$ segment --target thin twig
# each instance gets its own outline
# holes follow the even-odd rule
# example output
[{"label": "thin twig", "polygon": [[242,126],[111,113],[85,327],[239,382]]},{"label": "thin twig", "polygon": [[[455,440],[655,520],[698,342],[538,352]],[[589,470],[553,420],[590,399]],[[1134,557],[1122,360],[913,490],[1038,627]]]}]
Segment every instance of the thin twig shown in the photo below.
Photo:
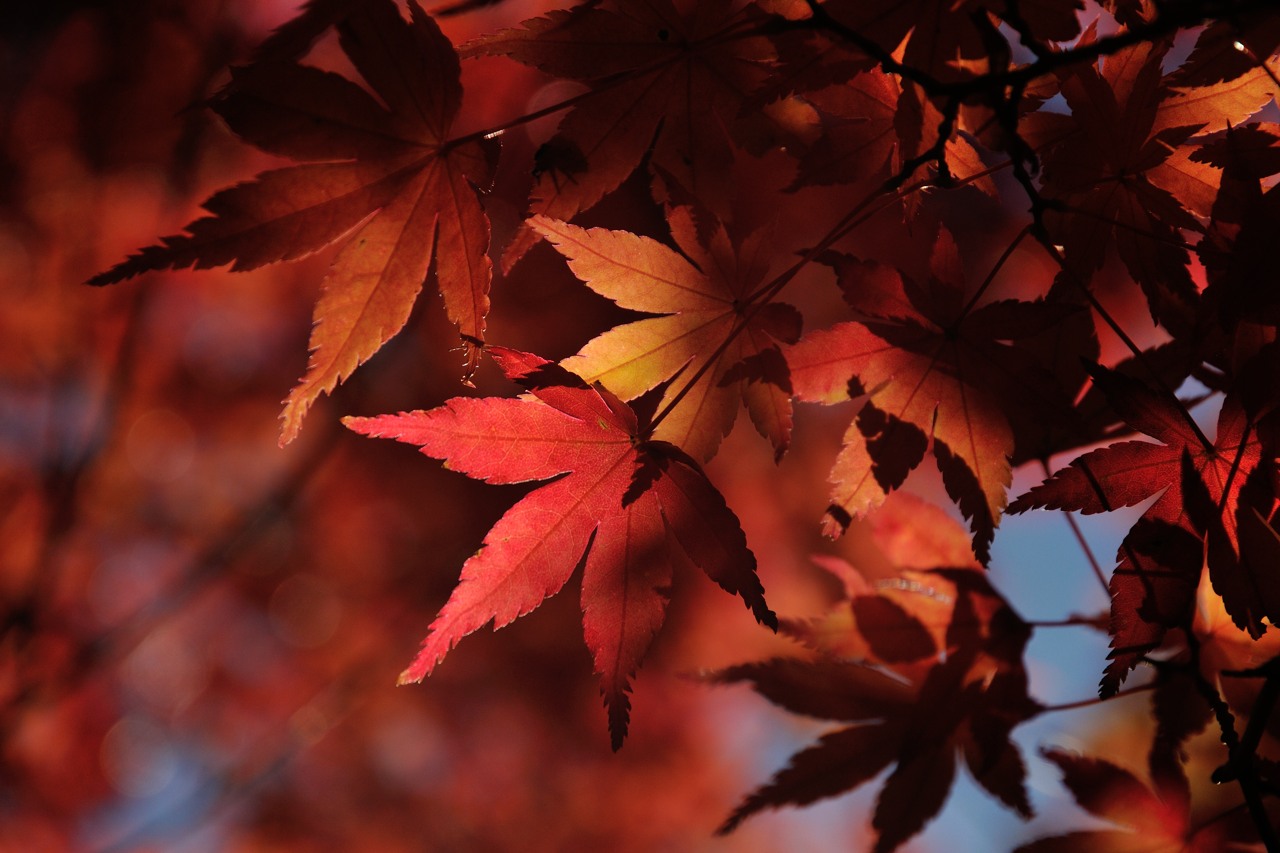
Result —
[{"label": "thin twig", "polygon": [[[1076,539],[1095,577],[1105,593],[1110,594],[1109,584],[1098,560],[1072,513],[1068,510],[1062,510],[1062,514]],[[1040,463],[1046,477],[1052,476],[1046,460],[1041,459]],[[1106,496],[1100,495],[1104,501]]]},{"label": "thin twig", "polygon": [[1042,713],[1066,711],[1096,706],[1110,702],[1154,689],[1156,683],[1152,682],[1147,684],[1139,685],[1122,692],[1118,692],[1107,697],[1096,696],[1072,702],[1045,706],[1040,709]]},{"label": "thin twig", "polygon": [[1238,784],[1259,836],[1269,853],[1280,851],[1280,838],[1271,822],[1262,799],[1260,783],[1253,760],[1255,753],[1253,748],[1246,749],[1235,729],[1235,717],[1217,689],[1204,675],[1200,667],[1201,647],[1199,639],[1193,630],[1186,630],[1186,636],[1190,660],[1189,671],[1197,690],[1210,706],[1220,729],[1220,740],[1227,747],[1228,762],[1212,775],[1213,781],[1220,783],[1234,779]]},{"label": "thin twig", "polygon": [[1019,231],[1019,232],[997,260],[988,274],[972,295],[964,307],[957,322],[964,319],[971,312],[1015,250],[1030,233],[1030,224]]}]

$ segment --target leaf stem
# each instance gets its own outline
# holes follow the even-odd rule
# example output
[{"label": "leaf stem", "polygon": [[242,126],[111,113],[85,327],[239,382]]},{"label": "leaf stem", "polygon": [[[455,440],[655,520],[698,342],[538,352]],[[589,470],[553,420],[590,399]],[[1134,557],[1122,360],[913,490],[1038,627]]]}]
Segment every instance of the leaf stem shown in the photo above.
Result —
[{"label": "leaf stem", "polygon": [[1058,265],[1069,281],[1074,284],[1098,315],[1146,369],[1158,389],[1174,402],[1183,419],[1197,439],[1206,450],[1212,452],[1215,446],[1208,438],[1190,413],[1181,403],[1174,392],[1146,359],[1145,354],[1106,309],[1087,285],[1073,270],[1068,267],[1060,250],[1049,241],[1047,234],[1038,234],[1037,239]]},{"label": "leaf stem", "polygon": [[1046,706],[1042,706],[1041,713],[1067,711],[1096,706],[1116,700],[1154,689],[1156,685],[1154,681],[1147,684],[1140,685],[1107,697],[1096,696],[1072,702]]},{"label": "leaf stem", "polygon": [[[1109,584],[1098,560],[1072,513],[1068,510],[1062,510],[1062,514],[1065,519],[1091,568],[1093,574],[1105,593],[1110,594]],[[1048,465],[1047,460],[1042,459],[1040,463],[1046,477],[1052,476]],[[1099,489],[1099,496],[1105,498]]]},{"label": "leaf stem", "polygon": [[984,280],[976,290],[965,305],[957,322],[962,321],[972,311],[1000,271],[1024,238],[1030,234],[1032,226],[1028,223],[1015,237],[998,259]]},{"label": "leaf stem", "polygon": [[1033,628],[1083,627],[1094,627],[1095,621],[1091,618],[1079,616],[1073,616],[1065,619],[1055,620],[1026,620],[1026,624]]}]

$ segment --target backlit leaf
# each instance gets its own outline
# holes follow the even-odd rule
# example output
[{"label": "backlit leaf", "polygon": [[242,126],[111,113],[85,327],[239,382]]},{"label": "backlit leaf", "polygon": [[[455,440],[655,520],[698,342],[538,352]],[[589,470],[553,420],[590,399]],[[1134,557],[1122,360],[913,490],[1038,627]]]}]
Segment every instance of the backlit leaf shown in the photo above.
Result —
[{"label": "backlit leaf", "polygon": [[620,748],[629,723],[629,681],[663,622],[675,563],[687,559],[732,594],[742,597],[759,622],[777,627],[755,573],[755,562],[735,516],[695,464],[671,445],[642,436],[634,414],[616,397],[537,357],[503,348],[489,349],[508,377],[527,387],[531,395],[519,399],[457,398],[434,410],[343,420],[354,432],[412,443],[453,470],[496,484],[557,478],[531,492],[494,524],[479,552],[464,564],[458,586],[435,619],[417,657],[401,676],[401,684],[426,678],[461,638],[492,621],[497,629],[528,613],[561,589],[581,560],[584,635],[602,682],[614,749]]}]

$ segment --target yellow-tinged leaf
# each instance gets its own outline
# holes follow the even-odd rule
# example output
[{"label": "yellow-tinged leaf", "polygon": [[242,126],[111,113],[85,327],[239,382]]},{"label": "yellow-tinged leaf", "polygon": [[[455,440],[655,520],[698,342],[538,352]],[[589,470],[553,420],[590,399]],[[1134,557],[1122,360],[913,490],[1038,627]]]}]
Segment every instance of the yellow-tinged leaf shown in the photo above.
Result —
[{"label": "yellow-tinged leaf", "polygon": [[780,303],[751,304],[749,298],[768,272],[763,236],[757,233],[735,245],[719,222],[704,245],[698,238],[692,211],[677,206],[668,215],[673,234],[684,255],[652,239],[618,231],[583,228],[541,216],[532,217],[528,224],[565,256],[572,271],[590,287],[625,308],[663,315],[620,325],[587,343],[579,353],[565,360],[563,365],[592,383],[599,382],[624,400],[631,400],[671,379],[657,410],[662,414],[653,431],[654,438],[674,443],[702,461],[712,457],[735,420],[739,402],[745,397],[755,425],[781,455],[790,435],[790,382],[777,343],[797,339],[801,320],[794,308]]}]

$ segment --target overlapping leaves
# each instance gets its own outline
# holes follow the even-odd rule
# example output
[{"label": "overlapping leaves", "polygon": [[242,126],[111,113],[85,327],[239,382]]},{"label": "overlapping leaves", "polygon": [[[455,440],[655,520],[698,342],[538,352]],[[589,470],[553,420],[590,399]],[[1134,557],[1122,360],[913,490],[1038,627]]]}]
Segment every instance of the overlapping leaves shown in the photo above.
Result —
[{"label": "overlapping leaves", "polygon": [[1036,147],[1045,147],[1043,193],[1056,204],[1046,220],[1073,273],[1086,280],[1103,264],[1108,247],[1112,245],[1146,296],[1153,317],[1178,334],[1193,327],[1196,296],[1182,231],[1197,232],[1201,227],[1194,214],[1207,215],[1217,187],[1218,173],[1193,158],[1194,148],[1185,144],[1194,134],[1218,131],[1252,113],[1270,100],[1276,88],[1264,69],[1257,68],[1224,83],[1189,90],[1176,88],[1163,76],[1162,63],[1170,45],[1169,41],[1141,42],[1106,57],[1099,68],[1081,63],[1060,74],[1061,92],[1071,110],[1069,115],[1041,111],[1027,118],[1020,129]]},{"label": "overlapping leaves", "polygon": [[[1236,370],[1237,361],[1274,337],[1275,149],[1274,126],[1232,127],[1270,99],[1275,83],[1264,61],[1277,44],[1276,13],[1263,8],[1206,27],[1182,72],[1164,74],[1171,40],[1120,39],[1094,64],[1092,28],[1075,45],[1082,58],[1052,63],[1009,104],[1004,84],[948,101],[939,94],[1015,67],[1009,32],[1042,60],[1079,31],[1077,0],[1017,4],[992,0],[735,4],[621,0],[556,11],[470,43],[464,56],[505,56],[588,88],[568,106],[557,133],[533,155],[532,216],[505,251],[511,263],[539,236],[550,240],[585,284],[624,308],[655,315],[605,332],[559,366],[513,350],[490,349],[505,372],[530,391],[519,399],[454,399],[430,411],[347,420],[356,432],[408,441],[466,475],[496,483],[543,481],[492,528],[402,679],[423,679],[462,637],[491,621],[500,628],[559,590],[581,564],[584,635],[601,678],[615,747],[627,732],[629,680],[663,622],[675,566],[691,561],[773,625],[740,523],[697,465],[714,455],[742,401],[779,456],[791,440],[791,402],[865,398],[833,467],[829,534],[878,508],[931,451],[985,564],[1014,464],[1109,438],[1117,421],[1158,441],[1123,441],[1085,454],[1009,507],[1099,512],[1156,499],[1121,544],[1111,583],[1112,661],[1102,683],[1107,694],[1175,628],[1189,628],[1203,566],[1231,621],[1254,639],[1280,618],[1273,440],[1262,433],[1276,377]],[[232,264],[236,270],[303,256],[344,239],[317,308],[309,370],[286,402],[284,440],[292,439],[309,407],[398,333],[431,267],[474,367],[488,312],[488,224],[476,193],[492,181],[495,145],[449,138],[462,101],[458,57],[432,20],[412,1],[407,21],[391,0],[310,2],[212,102],[230,128],[257,147],[303,162],[213,195],[205,218],[93,279],[101,285],[150,270]],[[811,801],[861,785],[891,766],[874,818],[879,850],[894,849],[939,811],[962,755],[978,783],[1023,815],[1030,813],[1012,727],[1038,713],[1020,660],[1030,631],[964,552],[960,557],[906,564],[892,583],[871,585],[834,561],[849,595],[822,618],[783,625],[820,657],[731,667],[714,677],[745,682],[787,709],[851,724],[804,751],[729,817],[725,831],[761,808]],[[826,251],[854,319],[799,340],[800,314],[762,287],[776,251],[764,230],[744,236],[698,209],[737,210],[751,189],[732,182],[732,161],[780,142],[787,108],[821,117],[796,147],[795,192],[833,183],[906,183],[900,165],[936,147],[953,176],[978,178],[1005,168],[981,157],[977,143],[1002,151],[1016,133],[1043,157],[1031,232],[1046,226],[1066,269],[1054,286],[1028,281],[1019,298],[992,302],[966,284],[956,244],[943,229],[918,282],[885,264]],[[1098,357],[1088,283],[1112,247],[1173,342],[1133,358],[1174,388],[1193,368],[1213,391],[1227,390],[1213,442],[1205,438],[1173,394],[1100,367],[1083,395],[1080,356]],[[1084,808],[1173,845],[1189,835],[1177,752],[1190,730],[1155,712],[1173,771],[1148,788],[1118,766],[1049,752]],[[649,236],[570,224],[646,162],[676,250]],[[366,86],[297,61],[329,26]],[[955,211],[903,190],[904,227],[928,232]],[[1127,0],[1103,4],[1123,26],[1138,26],[1159,8]],[[1028,850],[1062,850],[1083,839],[1125,847],[1129,835],[1115,831],[1039,842]],[[640,422],[625,402],[661,388],[656,428]],[[1204,291],[1192,273],[1185,235],[1203,231]],[[1103,787],[1132,802],[1132,815],[1095,792]],[[1059,90],[1068,112],[1035,109]],[[937,514],[915,507],[912,524],[934,523]]]},{"label": "overlapping leaves", "polygon": [[1005,502],[1016,440],[1009,413],[1020,405],[1054,411],[1065,407],[1055,382],[1040,368],[1036,350],[1020,346],[1019,341],[1046,330],[1079,310],[1068,303],[1001,301],[973,308],[953,240],[943,231],[933,252],[931,277],[921,285],[906,280],[894,269],[842,255],[826,257],[835,266],[847,301],[861,319],[809,334],[786,353],[798,399],[828,403],[867,395],[867,401],[848,430],[831,475],[834,488],[826,529],[832,535],[882,502],[887,493],[898,488],[931,448],[949,493],[972,524],[975,550],[984,562]]},{"label": "overlapping leaves", "polygon": [[[1111,406],[1129,426],[1161,442],[1124,441],[1085,454],[1009,505],[1010,513],[1037,507],[1095,513],[1133,505],[1160,494],[1121,543],[1110,585],[1112,597],[1112,653],[1101,687],[1104,694],[1113,693],[1142,656],[1157,648],[1170,628],[1188,625],[1205,553],[1188,505],[1186,488],[1204,489],[1214,518],[1220,518],[1229,539],[1236,539],[1236,510],[1243,486],[1263,458],[1255,423],[1236,397],[1228,396],[1219,415],[1216,441],[1208,440],[1177,401],[1131,378],[1097,367],[1092,374]],[[1231,613],[1258,634],[1263,629],[1251,587],[1228,575],[1214,580]]]},{"label": "overlapping leaves", "polygon": [[771,258],[767,233],[761,230],[741,241],[732,241],[723,225],[710,222],[710,237],[702,239],[691,207],[670,208],[668,218],[672,234],[683,255],[649,238],[625,232],[581,228],[544,217],[533,217],[531,226],[567,258],[571,269],[592,289],[627,309],[664,315],[618,326],[590,342],[563,365],[590,382],[598,382],[628,401],[677,376],[659,402],[659,411],[671,409],[654,430],[654,438],[676,444],[701,461],[711,458],[732,425],[742,399],[760,433],[771,441],[779,457],[789,444],[792,420],[789,382],[779,343],[794,343],[800,335],[801,317],[794,308],[783,303],[752,304],[749,299],[767,273]]},{"label": "overlapping leaves", "polygon": [[993,27],[989,15],[1018,24],[1031,37],[1043,40],[1069,40],[1079,32],[1079,0],[1046,0],[1034,3],[1018,3],[1007,0],[911,0],[903,3],[892,0],[831,0],[824,6],[838,22],[855,33],[877,54],[891,54],[900,47],[904,63],[939,80],[955,79],[965,74],[964,61],[989,57],[992,52],[989,34]]},{"label": "overlapping leaves", "polygon": [[[744,800],[720,827],[725,833],[759,810],[786,804],[803,805],[852,790],[892,767],[878,798],[872,824],[877,834],[876,853],[892,851],[917,832],[940,810],[949,793],[961,755],[972,776],[997,799],[1026,817],[1031,815],[1021,754],[1009,736],[1014,727],[1039,713],[1042,707],[1028,696],[1022,655],[1031,630],[987,582],[979,567],[913,572],[872,592],[857,593],[834,608],[849,610],[848,639],[835,638],[830,617],[825,620],[827,653],[814,660],[779,659],[730,667],[708,677],[719,683],[746,682],[771,701],[795,713],[852,724],[823,736],[816,744],[792,756],[789,765]],[[833,652],[861,647],[871,652],[861,660],[836,656]]]},{"label": "overlapping leaves", "polygon": [[[670,0],[620,0],[612,10],[590,2],[566,11],[558,11],[464,45],[463,56],[504,55],[554,75],[586,83],[594,92],[565,116],[556,135],[542,149],[547,160],[536,172],[529,212],[567,221],[619,186],[647,156],[655,175],[664,175],[717,212],[733,197],[729,167],[743,145],[761,151],[784,131],[764,110],[743,110],[747,99],[766,77],[774,52],[769,40],[750,30],[762,20],[753,4],[738,9],[728,0],[683,4],[683,12]],[[534,232],[523,231],[508,249],[503,263],[512,265],[532,243]]]}]

